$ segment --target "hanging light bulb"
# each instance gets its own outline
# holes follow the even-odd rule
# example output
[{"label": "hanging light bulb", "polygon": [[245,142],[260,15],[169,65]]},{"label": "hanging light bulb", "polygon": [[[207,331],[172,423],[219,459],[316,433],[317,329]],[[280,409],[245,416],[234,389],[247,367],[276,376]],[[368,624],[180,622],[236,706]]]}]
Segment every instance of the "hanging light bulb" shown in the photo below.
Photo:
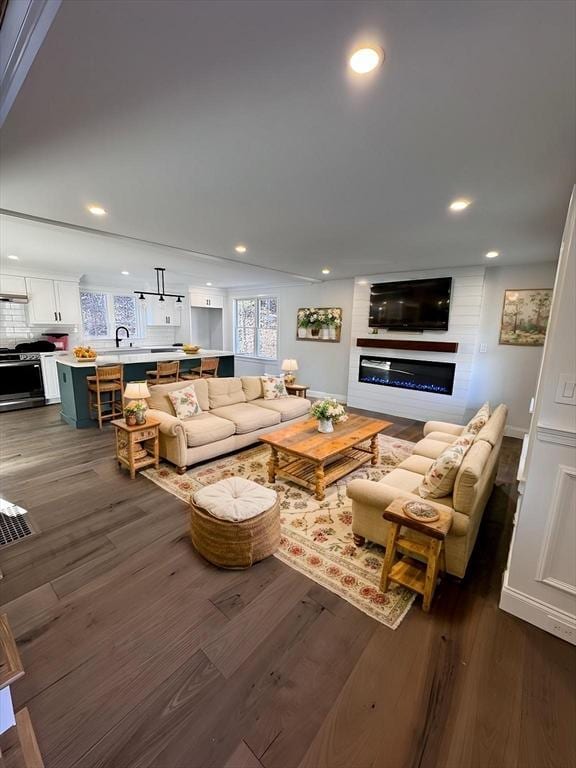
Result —
[{"label": "hanging light bulb", "polygon": [[181,298],[179,295],[176,302],[177,303],[181,304],[182,303]]},{"label": "hanging light bulb", "polygon": [[159,302],[164,302],[165,300],[163,295],[160,295],[159,300]]},{"label": "hanging light bulb", "polygon": [[146,299],[143,293],[140,293],[139,298],[140,301],[145,301]]}]

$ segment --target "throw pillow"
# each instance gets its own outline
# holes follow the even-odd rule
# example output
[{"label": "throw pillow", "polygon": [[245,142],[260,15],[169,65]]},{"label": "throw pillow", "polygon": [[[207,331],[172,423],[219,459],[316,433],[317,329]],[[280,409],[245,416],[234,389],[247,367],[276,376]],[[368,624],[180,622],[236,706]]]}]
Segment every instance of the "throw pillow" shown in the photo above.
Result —
[{"label": "throw pillow", "polygon": [[202,410],[198,402],[197,396],[193,384],[191,384],[186,387],[167,394],[173,406],[176,417],[180,419],[187,419],[199,414]]},{"label": "throw pillow", "polygon": [[418,494],[423,498],[439,498],[447,496],[452,493],[457,474],[463,459],[473,442],[474,435],[461,435],[455,442],[447,447],[434,462],[424,477],[418,489]]},{"label": "throw pillow", "polygon": [[275,376],[267,375],[261,377],[263,392],[263,398],[266,400],[278,399],[288,397],[283,377],[277,377]]},{"label": "throw pillow", "polygon": [[490,406],[489,402],[485,402],[475,415],[468,423],[464,429],[464,433],[469,432],[477,434],[480,430],[487,422],[490,416]]}]

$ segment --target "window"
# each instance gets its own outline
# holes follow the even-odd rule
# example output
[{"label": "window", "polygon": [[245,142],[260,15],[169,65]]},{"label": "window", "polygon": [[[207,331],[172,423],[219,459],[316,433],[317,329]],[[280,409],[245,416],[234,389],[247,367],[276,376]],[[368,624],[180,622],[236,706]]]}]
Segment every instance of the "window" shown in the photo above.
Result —
[{"label": "window", "polygon": [[277,298],[273,297],[258,297],[258,298],[235,299],[235,353],[242,356],[253,357],[270,360],[275,360],[277,356],[278,314]]},{"label": "window", "polygon": [[100,339],[113,338],[116,327],[121,325],[127,327],[131,337],[142,337],[142,326],[140,314],[136,298],[130,295],[124,295],[100,292],[80,291],[81,312],[84,334],[87,338]]}]

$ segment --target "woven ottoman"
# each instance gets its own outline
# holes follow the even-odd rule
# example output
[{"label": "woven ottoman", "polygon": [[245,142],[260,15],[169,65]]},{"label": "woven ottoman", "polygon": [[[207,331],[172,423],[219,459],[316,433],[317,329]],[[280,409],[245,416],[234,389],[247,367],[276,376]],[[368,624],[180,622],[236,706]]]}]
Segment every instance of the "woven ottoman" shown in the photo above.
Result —
[{"label": "woven ottoman", "polygon": [[220,568],[243,569],[273,554],[278,548],[280,541],[280,517],[277,493],[250,480],[233,476],[198,490],[191,499],[190,534],[193,546],[207,560]]}]

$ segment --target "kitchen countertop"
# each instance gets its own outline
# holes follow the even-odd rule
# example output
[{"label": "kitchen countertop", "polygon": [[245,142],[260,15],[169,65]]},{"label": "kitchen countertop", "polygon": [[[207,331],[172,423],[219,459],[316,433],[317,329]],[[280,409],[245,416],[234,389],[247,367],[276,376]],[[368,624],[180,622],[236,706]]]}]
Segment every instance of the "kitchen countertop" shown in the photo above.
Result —
[{"label": "kitchen countertop", "polygon": [[[189,355],[183,352],[181,348],[176,347],[171,351],[149,351],[155,347],[148,347],[140,351],[136,348],[128,348],[98,351],[96,363],[78,362],[73,354],[58,355],[57,362],[70,367],[89,368],[98,365],[112,365],[120,363],[127,364],[138,364],[151,362],[208,358],[234,356],[231,351],[201,349],[196,353]],[[167,347],[160,347],[161,350]]]}]

